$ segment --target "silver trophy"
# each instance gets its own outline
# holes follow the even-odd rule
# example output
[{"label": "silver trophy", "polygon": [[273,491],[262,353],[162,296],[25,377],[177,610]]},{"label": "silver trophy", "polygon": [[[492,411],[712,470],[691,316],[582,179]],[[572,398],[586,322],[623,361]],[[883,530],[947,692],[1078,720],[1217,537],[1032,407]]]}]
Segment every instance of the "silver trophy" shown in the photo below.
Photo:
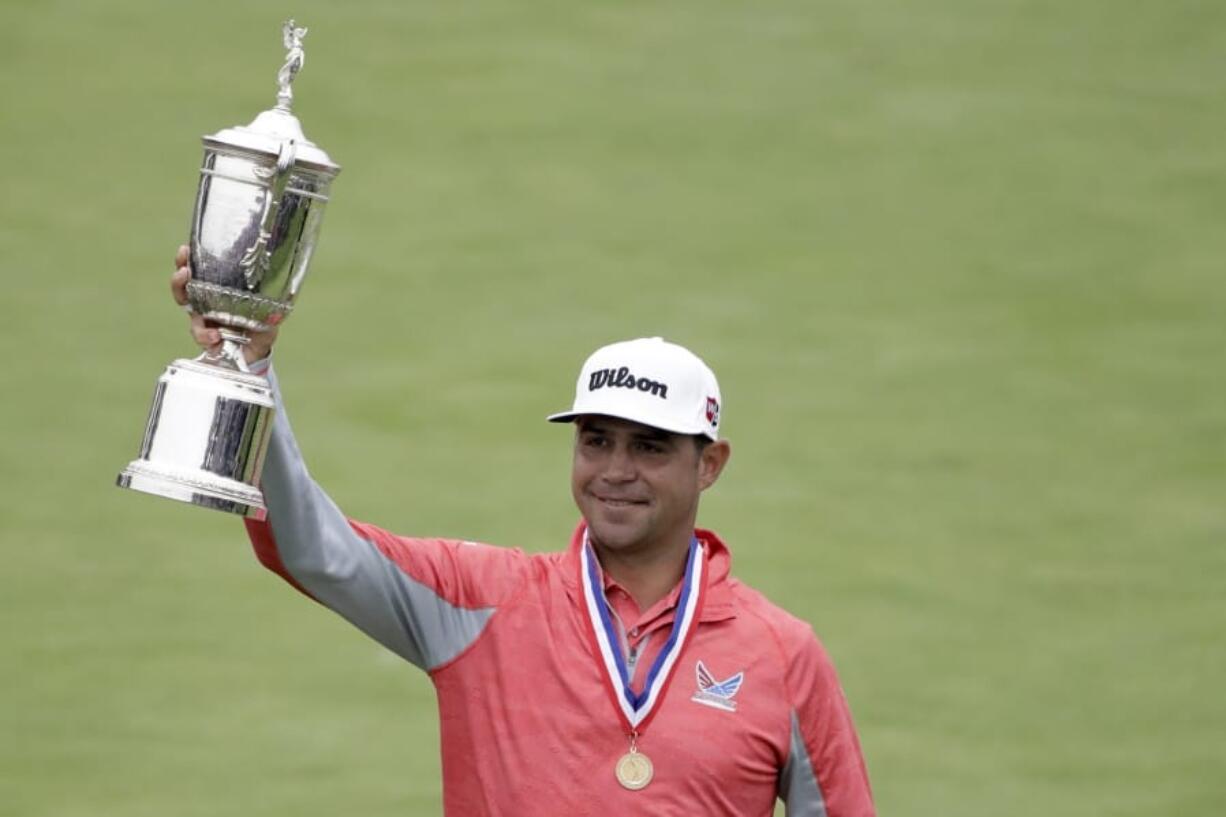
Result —
[{"label": "silver trophy", "polygon": [[229,128],[203,138],[204,156],[190,232],[191,280],[186,284],[190,310],[218,324],[224,342],[220,354],[173,361],[158,380],[139,454],[116,478],[119,486],[250,517],[262,517],[266,508],[258,486],[275,407],[268,380],[249,371],[243,353],[247,331],[265,331],[288,317],[305,276],[316,243],[330,184],[341,168],[307,138],[291,109],[293,80],[305,62],[302,40],[307,30],[287,21],[282,28],[287,60],[278,73],[278,103],[246,126]]}]

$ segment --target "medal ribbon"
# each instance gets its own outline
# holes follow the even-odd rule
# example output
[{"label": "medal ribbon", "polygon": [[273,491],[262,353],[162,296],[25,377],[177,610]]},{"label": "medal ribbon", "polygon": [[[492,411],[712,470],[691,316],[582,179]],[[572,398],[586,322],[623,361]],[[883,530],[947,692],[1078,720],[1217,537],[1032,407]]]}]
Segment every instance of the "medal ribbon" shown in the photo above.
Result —
[{"label": "medal ribbon", "polygon": [[654,715],[673,676],[680,655],[696,629],[706,589],[706,561],[704,548],[695,537],[691,541],[675,617],[669,637],[649,669],[642,692],[637,694],[631,688],[630,677],[620,645],[620,641],[604,594],[601,569],[586,534],[580,553],[580,582],[583,587],[585,610],[610,696],[629,734],[633,736],[643,732]]}]

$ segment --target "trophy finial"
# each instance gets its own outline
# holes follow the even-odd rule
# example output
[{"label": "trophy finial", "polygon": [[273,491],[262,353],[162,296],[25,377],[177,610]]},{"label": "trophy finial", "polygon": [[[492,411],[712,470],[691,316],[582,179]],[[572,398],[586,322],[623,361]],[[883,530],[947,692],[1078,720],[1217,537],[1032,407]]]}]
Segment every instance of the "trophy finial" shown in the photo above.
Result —
[{"label": "trophy finial", "polygon": [[309,29],[296,27],[295,21],[291,18],[283,24],[283,43],[287,50],[286,60],[278,73],[279,88],[276,108],[288,112],[293,98],[291,85],[296,75],[301,69],[306,61],[302,41]]}]

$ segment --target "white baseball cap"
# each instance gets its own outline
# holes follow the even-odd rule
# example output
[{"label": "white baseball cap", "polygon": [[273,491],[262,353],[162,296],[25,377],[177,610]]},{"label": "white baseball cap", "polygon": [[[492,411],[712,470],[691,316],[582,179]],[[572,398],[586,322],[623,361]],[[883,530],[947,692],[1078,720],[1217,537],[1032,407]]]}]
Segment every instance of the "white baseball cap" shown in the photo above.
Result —
[{"label": "white baseball cap", "polygon": [[721,396],[715,374],[699,357],[684,347],[653,337],[613,343],[596,350],[585,362],[577,379],[574,404],[571,410],[551,415],[547,419],[552,422],[569,422],[581,415],[602,415],[629,420],[673,433],[703,435],[717,441],[720,422]]}]

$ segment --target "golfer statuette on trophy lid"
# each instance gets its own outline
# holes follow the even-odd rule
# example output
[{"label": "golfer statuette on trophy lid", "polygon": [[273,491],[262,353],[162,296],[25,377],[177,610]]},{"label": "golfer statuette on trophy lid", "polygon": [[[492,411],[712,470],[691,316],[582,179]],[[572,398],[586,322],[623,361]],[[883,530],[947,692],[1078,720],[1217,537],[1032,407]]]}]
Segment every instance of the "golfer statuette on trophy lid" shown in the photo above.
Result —
[{"label": "golfer statuette on trophy lid", "polygon": [[306,57],[301,42],[307,31],[288,20],[282,29],[287,58],[278,75],[277,104],[246,126],[229,128],[203,138],[204,156],[190,232],[191,278],[187,285],[190,310],[219,325],[224,344],[220,354],[173,361],[158,380],[139,454],[116,478],[119,486],[250,517],[262,517],[266,508],[258,485],[275,409],[268,380],[249,371],[243,353],[247,331],[266,331],[289,316],[308,268],[317,239],[330,185],[341,168],[321,149],[307,139],[296,116],[291,112],[292,84]]}]

